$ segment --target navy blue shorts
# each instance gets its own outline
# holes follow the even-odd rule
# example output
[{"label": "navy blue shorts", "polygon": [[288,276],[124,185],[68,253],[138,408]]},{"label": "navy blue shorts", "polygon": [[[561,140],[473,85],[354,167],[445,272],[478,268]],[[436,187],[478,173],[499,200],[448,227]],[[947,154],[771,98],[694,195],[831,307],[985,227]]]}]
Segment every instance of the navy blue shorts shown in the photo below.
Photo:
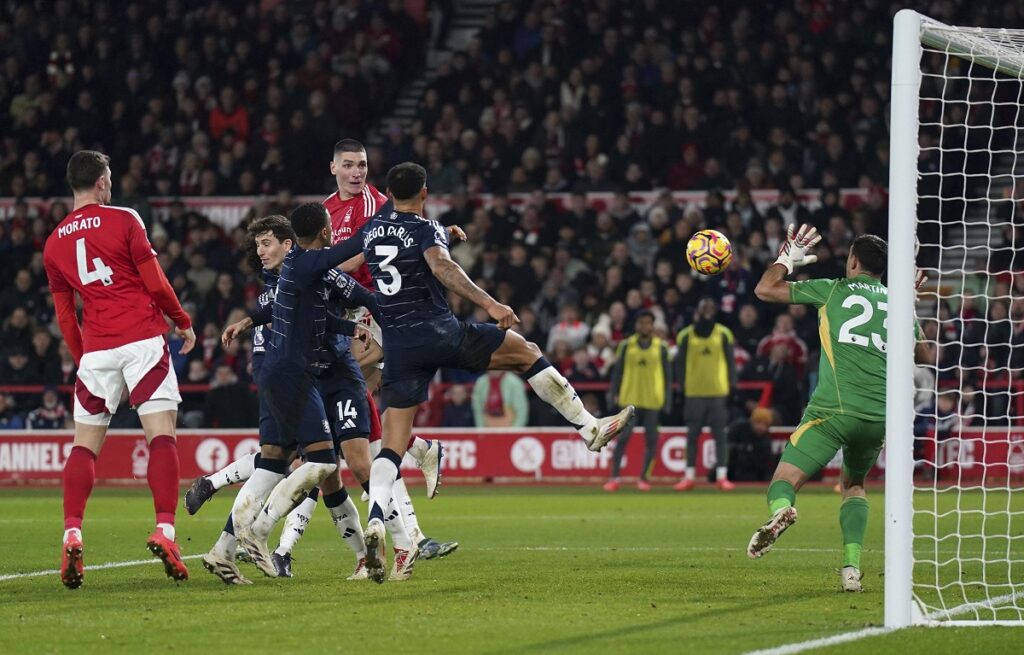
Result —
[{"label": "navy blue shorts", "polygon": [[273,367],[263,366],[259,382],[267,408],[276,426],[279,445],[284,448],[292,449],[299,445],[306,445],[332,439],[324,404],[317,387],[316,378],[311,370],[285,365]]},{"label": "navy blue shorts", "polygon": [[[266,402],[261,384],[257,384],[258,412],[258,428],[261,445],[269,445],[280,446],[280,436],[278,432],[276,422],[274,421]],[[263,353],[255,353],[253,357],[253,378],[258,382],[261,375]]]},{"label": "navy blue shorts", "polygon": [[384,363],[381,393],[387,407],[404,408],[413,407],[427,400],[429,383],[440,368],[456,368],[481,373],[488,369],[492,355],[503,343],[506,333],[494,324],[466,323],[460,322],[460,330],[448,339],[435,344],[414,348],[388,348],[388,339],[384,341]]},{"label": "navy blue shorts", "polygon": [[321,372],[317,378],[317,384],[336,444],[357,437],[367,438],[370,430],[370,421],[368,405],[366,398],[366,383],[358,366],[350,353],[346,353],[346,357]]}]

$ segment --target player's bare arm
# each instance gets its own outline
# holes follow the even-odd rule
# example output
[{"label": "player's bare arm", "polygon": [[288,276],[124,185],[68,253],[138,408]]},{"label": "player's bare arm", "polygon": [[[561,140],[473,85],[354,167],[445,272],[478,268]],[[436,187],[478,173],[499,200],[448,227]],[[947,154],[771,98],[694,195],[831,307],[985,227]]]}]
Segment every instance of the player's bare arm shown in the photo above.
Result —
[{"label": "player's bare arm", "polygon": [[447,248],[436,246],[425,250],[425,258],[433,274],[445,287],[486,310],[502,329],[508,329],[520,321],[510,306],[501,304],[473,282],[459,265],[451,259]]},{"label": "player's bare arm", "polygon": [[801,267],[818,261],[816,255],[808,253],[822,238],[813,226],[803,224],[794,234],[794,226],[790,225],[787,230],[787,237],[781,248],[776,262],[766,270],[755,289],[755,294],[761,301],[779,303],[790,303],[791,299],[789,287],[789,283],[785,281],[785,277]]},{"label": "player's bare arm", "polygon": [[225,348],[229,346],[232,341],[251,328],[253,324],[251,317],[245,317],[240,320],[227,326],[222,334],[222,343]]}]

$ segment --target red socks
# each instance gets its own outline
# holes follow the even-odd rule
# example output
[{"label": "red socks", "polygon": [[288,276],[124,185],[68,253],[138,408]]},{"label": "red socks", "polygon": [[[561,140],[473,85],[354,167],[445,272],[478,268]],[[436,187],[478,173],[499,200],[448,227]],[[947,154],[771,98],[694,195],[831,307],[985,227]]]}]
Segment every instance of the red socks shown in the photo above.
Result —
[{"label": "red socks", "polygon": [[368,391],[366,396],[370,418],[370,427],[369,442],[381,441],[382,436],[382,426],[380,416],[372,393]]},{"label": "red socks", "polygon": [[167,435],[158,435],[149,444],[150,452],[147,473],[148,482],[153,497],[157,523],[174,524],[179,488],[179,461],[175,438]]},{"label": "red socks", "polygon": [[74,446],[67,459],[63,470],[64,508],[64,529],[81,529],[86,504],[93,488],[95,477],[95,465],[96,455],[90,450],[83,446]]}]

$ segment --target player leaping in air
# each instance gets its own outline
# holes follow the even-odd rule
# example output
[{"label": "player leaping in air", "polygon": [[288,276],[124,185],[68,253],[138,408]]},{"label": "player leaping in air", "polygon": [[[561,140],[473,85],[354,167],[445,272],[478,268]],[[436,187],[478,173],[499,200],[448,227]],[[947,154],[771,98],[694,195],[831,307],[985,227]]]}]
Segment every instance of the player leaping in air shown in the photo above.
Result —
[{"label": "player leaping in air", "polygon": [[[338,189],[323,201],[331,220],[332,245],[350,239],[370,220],[388,199],[368,181],[368,158],[364,147],[358,140],[345,138],[334,145],[330,169]],[[371,423],[366,461],[376,456],[381,448],[381,422],[372,393],[378,388],[384,366],[381,329],[372,315],[365,308],[353,313],[351,319],[364,324],[370,329],[372,339],[366,347],[354,343],[354,352],[366,378]],[[395,482],[395,500],[403,516],[401,524],[388,523],[397,530],[406,529],[423,559],[446,556],[458,547],[458,542],[440,542],[423,535],[404,480],[400,478]],[[423,473],[428,498],[434,498],[440,483],[443,445],[439,440],[425,440],[414,435],[408,441],[408,451]],[[340,267],[368,289],[375,291],[369,269],[363,257],[357,256]],[[456,225],[448,230],[454,238],[465,239],[465,233]],[[359,447],[354,443],[349,450]]]},{"label": "player leaping in air", "polygon": [[[366,533],[367,565],[372,580],[384,582],[384,513],[389,504],[419,403],[426,401],[429,383],[440,367],[460,368],[477,372],[488,370],[514,370],[523,374],[540,398],[558,410],[580,433],[590,450],[599,451],[629,423],[635,409],[630,405],[614,416],[600,420],[589,413],[567,380],[544,357],[539,348],[509,328],[519,321],[513,310],[481,290],[449,256],[447,232],[438,222],[422,218],[427,193],[425,168],[411,162],[394,166],[387,175],[388,191],[394,202],[394,211],[380,212],[342,247],[348,258],[362,253],[368,263],[377,292],[378,316],[382,330],[385,359],[382,394],[387,406],[383,419],[383,448],[371,466],[370,497],[370,519]],[[448,289],[483,307],[497,324],[464,324],[454,316],[445,298]]]},{"label": "player leaping in air", "polygon": [[[179,396],[176,375],[170,363],[165,315],[174,320],[176,334],[183,339],[182,354],[190,353],[196,340],[190,321],[160,267],[140,216],[132,209],[105,205],[111,198],[110,158],[98,152],[85,150],[74,153],[67,164],[67,178],[74,195],[73,211],[53,230],[44,247],[44,264],[61,332],[78,367],[75,389],[75,438],[63,470],[64,532],[60,577],[65,587],[78,588],[84,578],[82,527],[84,511],[95,481],[95,462],[104,442],[109,422],[127,389],[129,403],[137,410],[149,447],[147,478],[154,500],[157,527],[146,542],[149,550],[163,561],[167,575],[178,581],[189,577],[175,540],[175,517],[179,471],[175,432]],[[75,311],[75,292],[83,299],[83,322],[80,328]]]},{"label": "player leaping in air", "polygon": [[[815,228],[803,224],[795,235],[791,225],[776,263],[766,270],[754,291],[759,299],[767,302],[814,305],[818,310],[821,351],[818,383],[797,429],[792,434],[767,491],[770,519],[752,535],[747,551],[750,558],[759,558],[772,549],[778,537],[797,520],[796,491],[830,462],[839,449],[844,450],[841,479],[842,501],[838,516],[843,539],[842,589],[853,592],[861,591],[860,556],[868,520],[868,503],[863,482],[876,460],[885,438],[886,340],[887,290],[881,281],[887,263],[887,243],[875,235],[862,235],[853,241],[846,264],[846,278],[786,282],[785,276],[818,259],[808,252],[822,239]],[[928,346],[918,343],[918,357],[922,357]],[[925,280],[918,275],[918,288]]]}]

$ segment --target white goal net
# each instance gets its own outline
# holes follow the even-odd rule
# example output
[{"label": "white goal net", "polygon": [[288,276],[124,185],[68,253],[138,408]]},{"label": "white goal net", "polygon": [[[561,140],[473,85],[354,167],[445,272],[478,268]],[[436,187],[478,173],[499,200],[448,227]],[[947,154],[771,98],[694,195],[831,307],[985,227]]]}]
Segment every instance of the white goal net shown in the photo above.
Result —
[{"label": "white goal net", "polygon": [[[891,479],[887,480],[887,566],[886,625],[928,622],[943,624],[1024,623],[1024,200],[1024,31],[948,26],[906,11],[897,16],[894,42],[892,131],[893,135],[890,224],[890,311],[889,442]],[[917,265],[930,277],[916,304],[917,319],[931,355],[915,367],[908,359],[909,339],[893,340],[895,329],[912,330],[914,301],[906,289]],[[916,388],[913,403],[908,402],[909,375]],[[913,423],[913,440],[905,436]]]}]

